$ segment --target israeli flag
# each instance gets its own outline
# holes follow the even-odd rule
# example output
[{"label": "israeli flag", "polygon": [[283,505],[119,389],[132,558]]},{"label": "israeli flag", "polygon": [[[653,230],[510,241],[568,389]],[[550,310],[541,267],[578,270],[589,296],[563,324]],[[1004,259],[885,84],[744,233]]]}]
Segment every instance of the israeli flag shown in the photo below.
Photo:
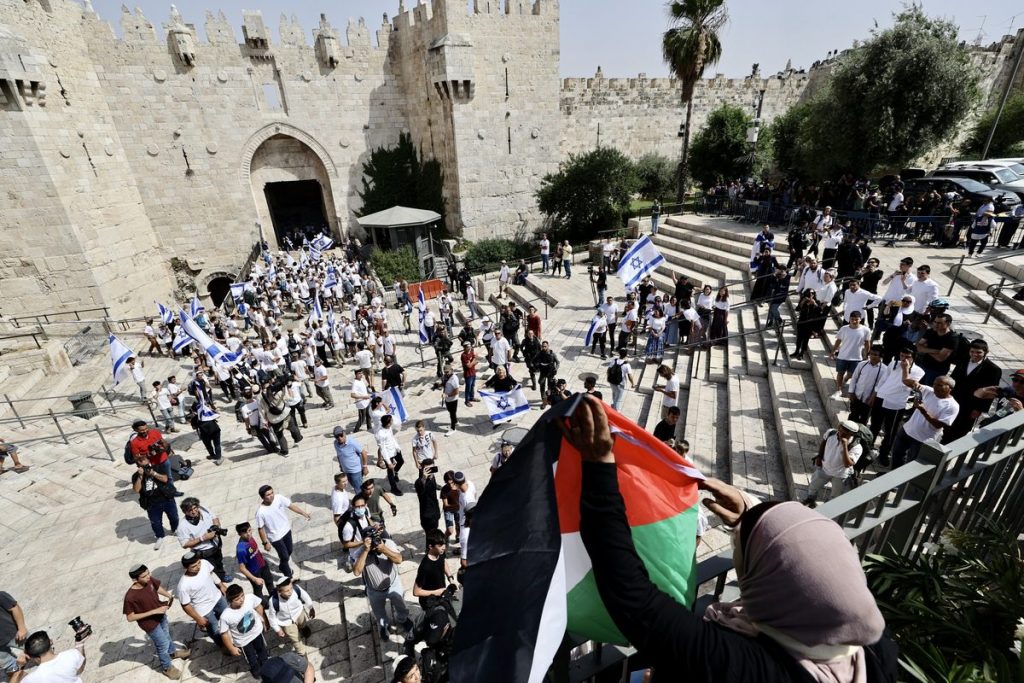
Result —
[{"label": "israeli flag", "polygon": [[418,324],[420,344],[424,344],[428,342],[429,338],[425,324],[426,307],[425,296],[421,287],[418,292],[419,326]]},{"label": "israeli flag", "polygon": [[309,258],[306,252],[302,251],[300,256],[299,265],[302,266],[306,266],[309,262]]},{"label": "israeli flag", "polygon": [[242,360],[242,354],[234,353],[227,349],[222,347],[206,334],[192,318],[183,311],[179,311],[182,331],[200,345],[204,352],[215,361],[229,367],[234,365]]},{"label": "israeli flag", "polygon": [[665,259],[648,236],[644,235],[631,247],[621,259],[617,274],[622,280],[627,289],[632,287],[639,282],[646,275],[657,268]]},{"label": "israeli flag", "polygon": [[597,315],[591,321],[585,337],[585,347],[589,348],[592,346],[594,337],[595,329],[597,325],[599,318]]},{"label": "israeli flag", "polygon": [[312,241],[311,246],[316,247],[317,250],[322,252],[330,249],[334,245],[334,241],[322,233]]},{"label": "israeli flag", "polygon": [[173,312],[168,308],[159,302],[158,301],[154,301],[157,307],[159,317],[163,323],[170,324],[173,320]]},{"label": "israeli flag", "polygon": [[325,318],[319,296],[317,296],[312,299],[312,309],[306,321],[308,327],[314,320],[319,321],[323,321]]},{"label": "israeli flag", "polygon": [[206,402],[204,396],[203,392],[199,392],[199,398],[197,410],[200,420],[207,421],[217,419],[218,415],[215,409]]},{"label": "israeli flag", "polygon": [[321,259],[321,250],[314,245],[316,244],[311,244],[309,250],[310,257],[311,261],[315,262],[319,262]]},{"label": "israeli flag", "polygon": [[240,304],[243,300],[246,283],[242,282],[237,283],[232,283],[230,286],[230,293],[236,305]]},{"label": "israeli flag", "polygon": [[381,394],[383,403],[390,408],[395,427],[397,428],[408,419],[402,396],[397,387],[391,387]]},{"label": "israeli flag", "polygon": [[197,317],[200,313],[205,311],[204,307],[199,300],[197,295],[194,295],[191,301],[189,311],[189,316],[193,318]]},{"label": "israeli flag", "polygon": [[322,285],[323,289],[333,288],[336,287],[338,283],[335,271],[333,269],[329,269],[326,277]]},{"label": "israeli flag", "polygon": [[517,385],[514,390],[507,392],[495,392],[481,391],[477,392],[483,399],[491,420],[494,425],[510,422],[513,417],[530,409],[529,403],[521,385]]},{"label": "israeli flag", "polygon": [[122,381],[126,379],[132,379],[131,369],[127,366],[127,360],[135,355],[132,351],[112,334],[109,337],[109,345],[112,363],[113,383],[115,387]]},{"label": "israeli flag", "polygon": [[286,260],[287,266],[291,269],[295,269],[298,265],[295,260],[293,256],[289,253],[287,255],[287,262]]},{"label": "israeli flag", "polygon": [[335,314],[332,307],[329,311],[328,315],[327,320],[328,329],[333,332],[336,327],[336,319]]},{"label": "israeli flag", "polygon": [[173,341],[172,348],[175,353],[181,353],[195,341],[185,333],[180,327],[176,332],[175,337]]}]

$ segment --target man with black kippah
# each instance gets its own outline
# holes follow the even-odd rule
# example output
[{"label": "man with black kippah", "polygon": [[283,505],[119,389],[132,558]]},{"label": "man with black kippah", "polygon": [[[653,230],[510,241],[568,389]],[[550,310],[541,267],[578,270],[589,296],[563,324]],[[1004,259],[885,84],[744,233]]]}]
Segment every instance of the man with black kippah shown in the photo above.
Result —
[{"label": "man with black kippah", "polygon": [[175,649],[170,632],[168,620],[166,615],[174,600],[173,595],[162,586],[160,581],[152,576],[146,565],[139,564],[129,570],[129,576],[133,581],[124,597],[123,612],[129,622],[136,622],[151,640],[156,650],[163,675],[172,680],[179,680],[181,673],[172,664],[172,659],[187,659],[192,652],[187,648]]}]

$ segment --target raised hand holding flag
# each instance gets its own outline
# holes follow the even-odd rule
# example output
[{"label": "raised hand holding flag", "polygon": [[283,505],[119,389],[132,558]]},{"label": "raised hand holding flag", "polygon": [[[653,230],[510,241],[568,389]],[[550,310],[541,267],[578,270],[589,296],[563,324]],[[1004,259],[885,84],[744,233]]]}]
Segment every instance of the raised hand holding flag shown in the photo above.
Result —
[{"label": "raised hand holding flag", "polygon": [[627,290],[636,284],[646,275],[655,269],[664,261],[664,257],[646,234],[634,243],[621,259],[617,275],[622,279]]},{"label": "raised hand holding flag", "polygon": [[127,360],[134,356],[133,352],[114,335],[112,333],[108,338],[112,364],[113,384],[115,387],[123,380],[132,378],[132,373],[127,364]]}]

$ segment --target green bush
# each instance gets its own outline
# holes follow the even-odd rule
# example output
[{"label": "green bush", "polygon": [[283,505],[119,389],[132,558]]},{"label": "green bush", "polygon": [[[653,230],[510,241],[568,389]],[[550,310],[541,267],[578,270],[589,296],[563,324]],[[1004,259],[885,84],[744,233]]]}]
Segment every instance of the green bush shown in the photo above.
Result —
[{"label": "green bush", "polygon": [[415,253],[408,245],[395,251],[373,248],[370,257],[370,264],[380,280],[385,286],[389,286],[395,279],[403,279],[409,282],[415,282],[420,280],[419,270]]},{"label": "green bush", "polygon": [[520,259],[529,258],[539,253],[539,248],[531,242],[523,238],[511,239],[485,239],[470,244],[465,257],[465,265],[471,273],[497,269],[503,259],[509,262],[510,266],[515,264]]}]

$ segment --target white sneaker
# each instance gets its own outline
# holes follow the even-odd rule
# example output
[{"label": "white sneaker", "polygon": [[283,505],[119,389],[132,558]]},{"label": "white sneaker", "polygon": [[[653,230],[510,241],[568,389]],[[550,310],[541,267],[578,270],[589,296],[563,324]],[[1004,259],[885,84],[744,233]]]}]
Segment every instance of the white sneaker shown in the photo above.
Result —
[{"label": "white sneaker", "polygon": [[844,399],[842,391],[836,391],[830,396],[831,400],[839,401]]},{"label": "white sneaker", "polygon": [[161,537],[156,540],[155,546],[155,550],[158,551],[161,549],[166,537]]}]

